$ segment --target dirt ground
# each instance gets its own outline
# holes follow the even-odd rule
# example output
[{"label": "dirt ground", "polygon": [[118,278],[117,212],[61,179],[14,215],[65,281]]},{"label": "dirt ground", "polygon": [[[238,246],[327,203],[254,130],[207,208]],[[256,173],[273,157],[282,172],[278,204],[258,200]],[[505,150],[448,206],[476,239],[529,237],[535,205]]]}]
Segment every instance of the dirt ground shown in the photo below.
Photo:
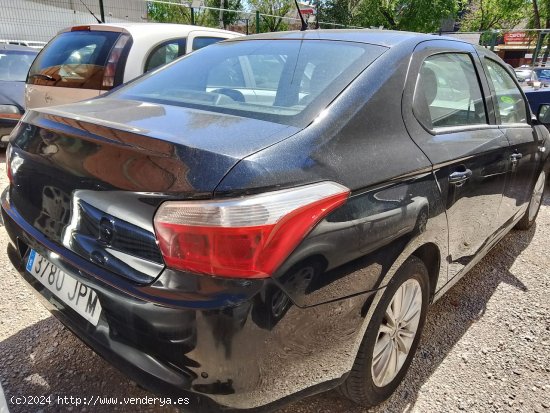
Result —
[{"label": "dirt ground", "polygon": [[[405,380],[391,399],[373,411],[380,412],[550,412],[550,196],[547,192],[536,226],[527,232],[512,232],[464,278],[430,309],[421,345]],[[0,266],[3,270],[0,276],[0,377],[11,413],[73,411],[112,412],[166,412],[174,410],[157,405],[141,406],[116,405],[88,407],[57,403],[57,397],[134,397],[155,396],[141,389],[87,348],[46,311],[13,270],[5,253],[8,238],[4,230],[0,229]],[[280,411],[286,413],[357,413],[367,411],[353,405],[333,391],[303,399]],[[53,406],[11,404],[12,396],[48,396],[53,396]],[[4,157],[0,161],[0,188],[6,185]]]}]

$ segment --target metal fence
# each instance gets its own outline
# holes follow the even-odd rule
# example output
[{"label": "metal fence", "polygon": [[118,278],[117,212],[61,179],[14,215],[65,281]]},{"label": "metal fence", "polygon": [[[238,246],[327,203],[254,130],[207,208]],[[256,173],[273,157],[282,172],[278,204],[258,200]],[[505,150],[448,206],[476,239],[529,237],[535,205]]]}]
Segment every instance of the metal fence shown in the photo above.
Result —
[{"label": "metal fence", "polygon": [[494,51],[508,63],[515,67],[523,65],[536,66],[550,66],[550,30],[546,29],[500,29],[481,32],[459,32],[447,33],[443,32],[438,34],[457,38],[475,44],[481,45]]},{"label": "metal fence", "polygon": [[[75,25],[96,23],[96,20],[86,8],[87,6],[96,16],[100,16],[99,4],[98,0],[38,0],[0,0],[0,39],[15,39],[20,40],[47,41],[63,28]],[[133,21],[147,21],[147,4],[142,0],[105,0],[105,21],[110,22]]]},{"label": "metal fence", "polygon": [[[151,6],[164,5],[180,9],[176,23],[192,24],[216,27],[220,27],[220,19],[214,18],[219,14],[226,29],[246,33],[272,30],[275,25],[280,30],[300,29],[301,23],[297,11],[294,7],[284,16],[278,16],[261,13],[251,10],[244,11],[226,10],[205,6],[204,1],[197,0],[125,0],[84,0],[0,0],[0,40],[48,41],[60,30],[69,26],[97,23],[96,17],[101,20],[100,2],[103,4],[105,20],[106,23],[121,22],[142,22],[155,21],[150,15]],[[306,15],[311,27],[332,28],[343,28],[347,26],[327,22],[317,23],[312,15]],[[229,14],[231,18],[227,20],[224,16]]]},{"label": "metal fence", "polygon": [[[262,13],[256,10],[238,10],[224,9],[206,6],[203,0],[147,0],[148,7],[152,7],[158,5],[163,5],[177,9],[182,12],[177,14],[181,19],[177,23],[195,24],[207,26],[221,27],[246,34],[282,30],[298,30],[301,26],[301,20],[297,9],[293,7],[284,15],[277,15]],[[318,16],[311,13],[311,8],[308,7],[309,10],[302,14],[309,28],[325,28],[329,29],[346,28],[363,28],[358,26],[345,25],[327,21],[318,20]],[[229,17],[223,17],[229,15]]]},{"label": "metal fence", "polygon": [[[297,9],[293,7],[283,16],[260,13],[254,9],[236,11],[205,6],[205,0],[0,0],[0,40],[42,41],[47,42],[61,29],[76,25],[95,23],[102,15],[100,5],[103,4],[104,19],[107,23],[118,22],[137,22],[160,21],[218,27],[222,26],[227,29],[247,34],[278,30],[292,30],[299,29],[301,25]],[[450,36],[475,44],[479,44],[492,49],[513,66],[519,66],[523,64],[550,65],[550,30],[511,29],[509,30],[495,30],[484,32],[455,32],[438,34]],[[305,14],[311,28],[343,28],[347,26],[323,21],[322,10],[319,15]],[[161,16],[154,12],[159,5],[171,12]]]}]

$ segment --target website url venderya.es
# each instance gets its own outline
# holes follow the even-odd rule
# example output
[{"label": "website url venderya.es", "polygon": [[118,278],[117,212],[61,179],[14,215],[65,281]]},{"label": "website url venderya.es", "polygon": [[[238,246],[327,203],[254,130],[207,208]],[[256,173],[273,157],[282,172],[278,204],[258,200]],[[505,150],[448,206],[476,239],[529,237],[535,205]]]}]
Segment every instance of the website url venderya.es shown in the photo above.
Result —
[{"label": "website url venderya.es", "polygon": [[13,405],[26,405],[51,406],[56,404],[60,406],[91,406],[114,405],[131,405],[138,406],[157,405],[162,407],[167,406],[182,406],[190,404],[190,399],[185,397],[180,398],[158,397],[115,397],[93,396],[86,397],[66,396],[11,396],[9,401]]}]

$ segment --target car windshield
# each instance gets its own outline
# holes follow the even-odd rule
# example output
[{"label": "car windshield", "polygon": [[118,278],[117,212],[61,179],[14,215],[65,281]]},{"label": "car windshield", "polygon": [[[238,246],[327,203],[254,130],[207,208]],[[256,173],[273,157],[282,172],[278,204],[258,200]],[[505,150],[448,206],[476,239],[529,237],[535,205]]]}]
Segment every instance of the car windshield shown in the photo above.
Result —
[{"label": "car windshield", "polygon": [[0,81],[25,81],[29,69],[37,53],[22,51],[18,51],[0,50]]},{"label": "car windshield", "polygon": [[387,49],[380,46],[349,42],[314,40],[255,40],[226,42],[209,46],[151,73],[111,94],[113,97],[180,106],[260,119],[290,125],[305,126],[349,84],[353,79]]}]

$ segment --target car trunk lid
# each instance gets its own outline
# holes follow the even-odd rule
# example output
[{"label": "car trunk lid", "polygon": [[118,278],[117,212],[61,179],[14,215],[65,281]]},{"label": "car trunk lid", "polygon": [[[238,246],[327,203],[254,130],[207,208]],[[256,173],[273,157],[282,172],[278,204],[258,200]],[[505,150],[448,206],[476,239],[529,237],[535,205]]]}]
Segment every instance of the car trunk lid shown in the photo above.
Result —
[{"label": "car trunk lid", "polygon": [[111,271],[140,283],[150,282],[163,270],[164,263],[156,242],[153,226],[154,213],[162,201],[169,199],[184,199],[209,198],[220,181],[239,160],[295,133],[297,128],[263,121],[190,109],[125,100],[102,99],[73,105],[30,111],[14,132],[10,161],[12,177],[10,192],[11,204],[25,220],[51,240]]}]

